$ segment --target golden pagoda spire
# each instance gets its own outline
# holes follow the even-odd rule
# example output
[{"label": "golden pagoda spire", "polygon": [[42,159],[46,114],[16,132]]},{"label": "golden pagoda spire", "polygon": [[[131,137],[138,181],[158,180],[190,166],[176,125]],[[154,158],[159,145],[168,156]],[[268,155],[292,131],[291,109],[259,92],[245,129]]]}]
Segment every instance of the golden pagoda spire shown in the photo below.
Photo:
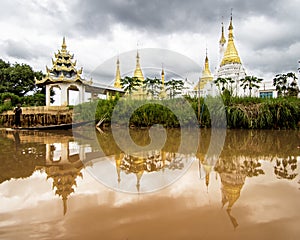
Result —
[{"label": "golden pagoda spire", "polygon": [[117,59],[117,66],[115,80],[114,87],[118,88],[122,88],[121,85],[121,77],[120,72],[120,68],[119,64],[120,66],[119,56]]},{"label": "golden pagoda spire", "polygon": [[66,52],[66,48],[67,48],[65,40],[65,37],[63,37],[62,50],[62,52]]},{"label": "golden pagoda spire", "polygon": [[167,95],[165,89],[165,76],[163,64],[162,65],[161,80],[162,84],[160,94],[159,92],[159,97],[162,98],[162,99],[167,97]]},{"label": "golden pagoda spire", "polygon": [[228,29],[229,31],[228,36],[228,40],[227,47],[220,65],[221,66],[232,63],[237,63],[241,64],[241,60],[240,59],[236,48],[234,42],[233,31],[232,16],[232,12],[231,15],[230,24]]},{"label": "golden pagoda spire", "polygon": [[222,21],[222,32],[221,37],[219,43],[221,46],[224,46],[226,42],[226,39],[224,33],[224,25]]},{"label": "golden pagoda spire", "polygon": [[[209,66],[209,62],[208,58],[207,49],[206,50],[206,54],[204,66],[204,70],[203,68],[201,79],[200,77],[198,84],[194,87],[194,90],[198,90],[198,88],[203,89],[207,82],[212,81],[213,79],[213,77],[210,70]],[[199,85],[200,83],[200,87]]]},{"label": "golden pagoda spire", "polygon": [[144,81],[144,77],[140,66],[140,59],[138,50],[137,49],[136,62],[136,68],[134,72],[134,77],[138,78],[139,80],[143,82]]},{"label": "golden pagoda spire", "polygon": [[209,63],[207,51],[207,47],[206,50],[205,66],[204,69],[202,73],[202,76],[209,77],[211,76],[212,77],[211,71],[210,71],[209,67]]}]

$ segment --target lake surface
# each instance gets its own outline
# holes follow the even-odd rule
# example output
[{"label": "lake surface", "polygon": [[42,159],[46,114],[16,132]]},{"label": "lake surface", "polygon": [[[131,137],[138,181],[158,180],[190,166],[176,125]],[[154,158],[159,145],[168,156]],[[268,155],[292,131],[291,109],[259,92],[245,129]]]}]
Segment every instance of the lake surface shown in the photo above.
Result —
[{"label": "lake surface", "polygon": [[116,239],[120,240],[147,239],[299,239],[300,231],[300,131],[270,131],[229,130],[224,133],[214,133],[209,130],[201,130],[196,139],[194,134],[197,130],[184,129],[163,131],[131,130],[129,134],[133,142],[128,141],[128,135],[121,130],[114,132],[101,132],[82,129],[76,132],[54,132],[0,131],[0,239]]}]

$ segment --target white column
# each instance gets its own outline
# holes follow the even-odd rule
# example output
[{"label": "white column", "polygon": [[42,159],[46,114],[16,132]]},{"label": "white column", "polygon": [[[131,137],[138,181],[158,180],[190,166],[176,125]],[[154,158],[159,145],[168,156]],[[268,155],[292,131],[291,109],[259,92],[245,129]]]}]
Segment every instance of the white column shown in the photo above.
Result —
[{"label": "white column", "polygon": [[68,104],[68,85],[64,84],[61,84],[59,85],[61,89],[61,106],[67,106]]},{"label": "white column", "polygon": [[81,85],[80,94],[81,99],[80,100],[79,104],[86,102],[85,101],[85,86],[83,85]]},{"label": "white column", "polygon": [[50,106],[50,93],[51,85],[46,85],[46,106]]},{"label": "white column", "polygon": [[60,163],[63,164],[69,163],[69,144],[68,142],[65,142],[61,143],[61,159]]}]

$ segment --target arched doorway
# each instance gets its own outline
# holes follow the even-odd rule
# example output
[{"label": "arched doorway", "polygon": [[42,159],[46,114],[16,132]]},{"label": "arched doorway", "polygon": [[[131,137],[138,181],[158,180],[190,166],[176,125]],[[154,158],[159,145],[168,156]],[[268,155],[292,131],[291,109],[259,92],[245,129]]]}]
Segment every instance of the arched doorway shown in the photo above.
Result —
[{"label": "arched doorway", "polygon": [[72,105],[74,106],[80,103],[80,91],[78,87],[74,85],[70,85],[67,90],[68,100],[68,105]]},{"label": "arched doorway", "polygon": [[[60,86],[58,85],[51,85],[49,89],[49,95],[47,101],[49,101],[49,105],[52,106],[60,106],[61,104],[61,98],[62,90]],[[53,102],[51,102],[51,91],[55,92],[54,93],[54,95],[52,99],[53,99]]]}]

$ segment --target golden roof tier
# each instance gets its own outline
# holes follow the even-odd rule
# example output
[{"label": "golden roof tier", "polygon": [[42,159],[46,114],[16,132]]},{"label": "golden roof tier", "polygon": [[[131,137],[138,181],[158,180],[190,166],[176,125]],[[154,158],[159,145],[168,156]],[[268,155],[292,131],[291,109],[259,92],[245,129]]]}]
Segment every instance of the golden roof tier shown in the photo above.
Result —
[{"label": "golden roof tier", "polygon": [[37,84],[60,83],[65,82],[69,83],[76,82],[80,82],[83,84],[88,85],[92,85],[92,80],[88,81],[82,78],[81,76],[82,72],[82,68],[80,69],[76,69],[76,61],[77,60],[73,61],[74,55],[69,53],[69,51],[67,51],[66,40],[65,42],[65,37],[63,37],[63,42],[61,48],[58,52],[54,54],[55,58],[55,60],[52,59],[52,67],[50,70],[46,65],[46,76],[41,79],[43,80],[39,80],[35,79],[36,83]]},{"label": "golden roof tier", "polygon": [[[241,64],[241,61],[234,43],[233,31],[232,16],[231,14],[231,18],[229,28],[228,27],[229,32],[228,37],[228,41],[226,49],[222,60],[220,66],[224,66],[224,65],[233,63],[237,63]],[[223,27],[222,30],[223,32]],[[222,41],[222,38],[221,39]]]}]

